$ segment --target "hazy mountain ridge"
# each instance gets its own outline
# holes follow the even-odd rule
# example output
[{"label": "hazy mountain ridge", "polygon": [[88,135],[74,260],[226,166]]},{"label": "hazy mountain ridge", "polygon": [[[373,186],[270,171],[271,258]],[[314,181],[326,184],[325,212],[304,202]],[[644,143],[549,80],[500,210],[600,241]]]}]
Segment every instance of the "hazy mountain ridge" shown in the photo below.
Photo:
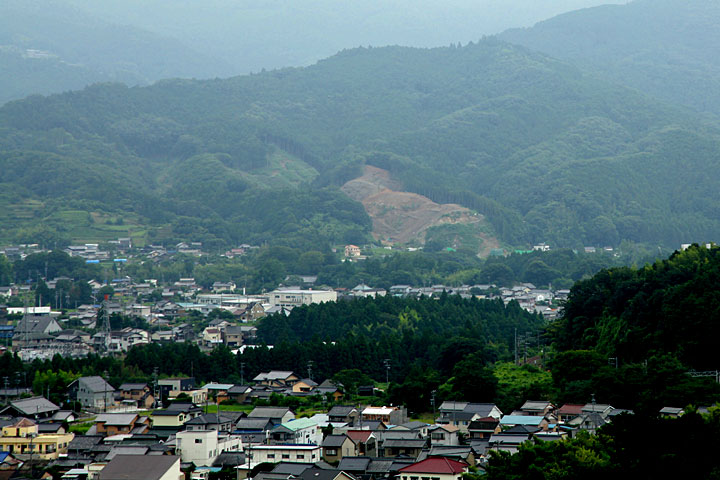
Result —
[{"label": "hazy mountain ridge", "polygon": [[530,28],[512,29],[497,36],[502,40],[525,46],[558,58],[571,61],[601,77],[639,90],[670,102],[686,105],[700,111],[720,114],[720,57],[716,54],[720,49],[720,4],[710,0],[686,2],[678,0],[637,0],[624,5],[607,5],[570,12],[539,23]]}]

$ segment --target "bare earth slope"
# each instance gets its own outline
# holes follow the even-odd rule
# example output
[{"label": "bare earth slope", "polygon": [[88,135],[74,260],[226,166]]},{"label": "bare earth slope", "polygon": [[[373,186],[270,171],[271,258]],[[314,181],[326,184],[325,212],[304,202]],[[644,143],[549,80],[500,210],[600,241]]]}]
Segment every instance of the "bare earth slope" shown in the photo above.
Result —
[{"label": "bare earth slope", "polygon": [[[483,216],[457,204],[439,204],[421,195],[398,191],[400,184],[392,179],[388,171],[367,165],[363,175],[346,183],[342,188],[345,193],[356,201],[360,201],[373,221],[373,234],[376,239],[394,243],[407,243],[412,241],[424,243],[426,230],[431,227],[447,224],[475,224],[486,223]],[[482,253],[486,253],[492,248],[496,248],[499,242],[494,238],[483,235]]]}]

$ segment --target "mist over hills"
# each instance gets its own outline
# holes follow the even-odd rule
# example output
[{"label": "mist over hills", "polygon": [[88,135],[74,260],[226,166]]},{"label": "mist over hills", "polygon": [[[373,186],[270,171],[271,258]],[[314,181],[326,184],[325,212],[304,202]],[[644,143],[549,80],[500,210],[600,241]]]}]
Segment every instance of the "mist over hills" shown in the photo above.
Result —
[{"label": "mist over hills", "polygon": [[674,0],[638,0],[624,5],[606,5],[569,12],[539,23],[532,27],[509,30],[497,36],[502,40],[521,45],[576,64],[598,76],[639,90],[670,102],[685,105],[700,111],[720,114],[720,39],[720,4],[711,0],[696,0],[689,2]]},{"label": "mist over hills", "polygon": [[667,106],[637,92],[600,81],[565,63],[491,38],[472,45],[427,49],[395,47],[346,50],[313,66],[210,81],[172,80],[141,88],[99,84],[82,91],[9,103],[0,110],[0,167],[7,239],[43,235],[65,238],[83,232],[96,234],[98,225],[123,219],[124,228],[148,234],[149,240],[200,239],[217,246],[246,241],[328,244],[362,240],[368,235],[371,223],[361,205],[347,198],[337,187],[362,174],[364,164],[386,169],[408,191],[423,194],[438,202],[461,204],[482,213],[503,243],[517,246],[546,240],[556,246],[615,245],[625,240],[674,246],[688,238],[714,238],[720,231],[718,195],[714,176],[720,139],[717,127],[698,120],[691,112]]},{"label": "mist over hills", "polygon": [[428,0],[387,2],[322,1],[170,0],[103,0],[7,0],[0,4],[0,103],[32,94],[47,94],[82,88],[95,82],[116,81],[130,85],[147,84],[166,78],[215,78],[285,67],[306,66],[346,48],[365,46],[401,45],[430,47],[475,41],[483,35],[497,33],[509,27],[527,26],[561,12],[606,2],[598,0],[515,0],[511,2],[495,0],[457,0],[439,3]]}]

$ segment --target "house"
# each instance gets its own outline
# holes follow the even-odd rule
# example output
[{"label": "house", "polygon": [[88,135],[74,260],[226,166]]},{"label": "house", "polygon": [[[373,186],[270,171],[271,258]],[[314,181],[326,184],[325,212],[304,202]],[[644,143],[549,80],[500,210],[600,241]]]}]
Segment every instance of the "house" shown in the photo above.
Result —
[{"label": "house", "polygon": [[547,430],[548,426],[548,421],[544,417],[524,415],[504,415],[500,421],[500,425],[504,429],[519,425],[522,426],[534,427],[537,429]]},{"label": "house", "polygon": [[499,424],[499,419],[492,417],[483,417],[471,422],[468,427],[468,432],[471,439],[480,439],[489,438],[492,434],[501,432],[501,428]]},{"label": "house", "polygon": [[371,430],[350,430],[345,433],[356,445],[358,456],[369,456],[373,457],[378,455],[378,450],[377,439]]},{"label": "house", "polygon": [[318,462],[322,456],[322,448],[317,445],[253,445],[246,449],[252,464],[257,464],[266,462],[271,463],[283,462],[312,463]]},{"label": "house", "polygon": [[55,414],[60,411],[60,407],[51,402],[43,397],[31,397],[12,401],[11,403],[0,411],[0,415],[9,415],[15,417],[24,417],[36,419],[46,419],[51,417]]},{"label": "house", "polygon": [[443,457],[429,457],[429,458],[400,469],[398,478],[402,480],[416,480],[424,478],[442,480],[462,480],[462,474],[468,472],[468,465],[464,462],[458,461]]},{"label": "house", "polygon": [[292,385],[292,393],[308,393],[313,391],[319,385],[312,380],[308,378],[302,379]]},{"label": "house", "polygon": [[39,333],[50,334],[62,331],[62,327],[58,323],[55,318],[49,315],[25,315],[18,323],[15,329],[16,335],[23,335],[26,333]]},{"label": "house", "polygon": [[229,347],[238,347],[242,345],[243,341],[244,335],[242,327],[238,326],[230,325],[225,328],[222,333],[222,338],[224,343]]},{"label": "house", "polygon": [[315,388],[315,393],[323,395],[332,395],[333,401],[337,402],[341,400],[343,396],[342,389],[342,385],[337,384],[328,378]]},{"label": "house", "polygon": [[357,451],[355,443],[346,435],[328,435],[322,442],[323,459],[327,462],[339,462],[344,457],[357,456]]},{"label": "house", "polygon": [[181,480],[185,477],[180,468],[181,456],[173,455],[130,455],[116,455],[99,473],[98,480],[125,480],[132,479],[155,480]]},{"label": "house", "polygon": [[0,439],[0,451],[9,453],[21,460],[26,460],[32,455],[38,459],[48,460],[57,459],[60,454],[67,453],[68,446],[74,437],[74,433],[40,433],[37,424],[28,418],[21,418],[10,424],[2,427],[2,435]]},{"label": "house", "polygon": [[211,288],[214,293],[219,293],[225,291],[234,291],[237,287],[235,283],[231,281],[227,282],[214,282]]},{"label": "house", "polygon": [[115,389],[100,376],[93,376],[89,377],[81,377],[71,383],[68,387],[68,392],[70,400],[79,402],[83,408],[98,409],[106,410],[114,405],[114,395]]},{"label": "house", "polygon": [[322,431],[314,420],[307,418],[301,418],[299,419],[294,419],[276,426],[270,431],[269,438],[270,443],[275,444],[309,444],[320,445],[322,441]]},{"label": "house", "polygon": [[527,415],[544,416],[552,413],[555,408],[553,404],[547,401],[526,401],[520,409],[521,413]]},{"label": "house", "polygon": [[285,423],[295,418],[295,414],[287,407],[255,407],[248,415],[248,419],[269,419],[273,424],[277,425]]},{"label": "house", "polygon": [[390,438],[385,440],[382,445],[385,457],[406,456],[416,459],[420,456],[420,454],[427,444],[426,439],[394,439]]},{"label": "house", "polygon": [[459,428],[452,425],[434,425],[428,429],[430,437],[431,446],[456,446],[460,444],[458,432],[459,432]]},{"label": "house", "polygon": [[[194,377],[181,377],[179,378],[171,378],[159,379],[158,384],[162,397],[175,396],[182,392],[186,392],[195,389],[195,381]],[[175,392],[177,393],[170,393]]]},{"label": "house", "polygon": [[370,421],[374,420],[383,422],[387,425],[399,425],[407,422],[407,410],[403,407],[399,407],[395,406],[387,407],[386,406],[378,407],[369,406],[364,409],[361,414],[363,421]]},{"label": "house", "polygon": [[344,256],[348,258],[357,257],[361,256],[361,248],[355,245],[350,244],[345,246],[344,251]]},{"label": "house", "polygon": [[228,388],[226,395],[228,400],[231,400],[241,404],[246,402],[248,397],[252,391],[251,387],[247,385],[233,385],[229,390]]},{"label": "house", "polygon": [[476,403],[452,401],[444,401],[440,407],[440,415],[436,423],[441,424],[450,424],[458,427],[463,434],[468,433],[468,427],[472,421],[485,417],[502,418],[502,412],[495,404],[485,403]]},{"label": "house", "polygon": [[182,462],[193,463],[197,466],[211,466],[219,455],[224,452],[238,452],[242,451],[242,445],[240,437],[221,433],[216,430],[187,430],[176,433],[176,453],[181,455]]},{"label": "house", "polygon": [[221,413],[206,413],[198,416],[186,422],[185,425],[186,430],[190,431],[207,430],[217,430],[221,432],[228,432],[232,431],[234,427],[234,423],[231,417],[222,415]]},{"label": "house", "polygon": [[150,421],[148,417],[139,415],[134,413],[118,413],[108,414],[99,414],[95,419],[95,432],[100,435],[112,436],[120,434],[140,434],[148,432]]},{"label": "house", "polygon": [[187,422],[198,416],[202,413],[202,409],[191,403],[183,403],[178,402],[170,404],[167,409],[161,410],[157,410],[153,412],[152,421],[153,428],[179,429]]},{"label": "house", "polygon": [[561,423],[566,422],[582,414],[582,410],[585,405],[579,404],[565,404],[555,411],[559,422]]},{"label": "house", "polygon": [[140,408],[146,409],[151,407],[155,404],[155,399],[149,387],[146,383],[124,383],[119,388],[120,396],[124,404],[125,403],[131,403]]},{"label": "house", "polygon": [[359,415],[359,411],[354,406],[342,405],[335,405],[329,410],[328,414],[329,418],[329,422],[334,423],[344,423],[353,424]]}]

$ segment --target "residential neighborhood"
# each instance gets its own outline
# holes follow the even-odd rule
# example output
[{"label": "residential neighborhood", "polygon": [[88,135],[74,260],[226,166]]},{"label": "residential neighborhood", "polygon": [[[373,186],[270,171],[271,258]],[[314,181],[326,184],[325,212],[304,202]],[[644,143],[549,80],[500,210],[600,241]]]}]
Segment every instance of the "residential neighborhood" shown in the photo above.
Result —
[{"label": "residential neighborhood", "polygon": [[[292,387],[307,379],[290,371],[269,371],[258,375],[246,385],[210,383],[200,386],[191,377],[160,380],[157,385],[125,384],[114,387],[99,377],[80,377],[69,385],[65,404],[76,410],[54,404],[41,396],[10,399],[8,405],[0,410],[2,466],[1,472],[10,473],[31,467],[53,472],[51,478],[102,479],[108,478],[205,479],[212,472],[231,472],[231,478],[341,478],[345,480],[376,479],[405,480],[423,476],[459,480],[464,472],[484,470],[491,451],[516,453],[521,446],[572,438],[583,431],[592,434],[601,426],[632,412],[597,403],[554,406],[551,402],[528,400],[517,411],[503,412],[495,404],[450,400],[439,405],[436,416],[425,420],[411,419],[405,407],[345,403],[344,387],[327,380],[320,383],[305,381],[310,391],[297,391]],[[338,391],[338,401],[325,409],[297,412],[289,407],[256,405],[268,389],[284,397]],[[680,416],[684,410],[667,406],[657,413],[661,416]],[[153,392],[163,397],[154,401]]]}]

